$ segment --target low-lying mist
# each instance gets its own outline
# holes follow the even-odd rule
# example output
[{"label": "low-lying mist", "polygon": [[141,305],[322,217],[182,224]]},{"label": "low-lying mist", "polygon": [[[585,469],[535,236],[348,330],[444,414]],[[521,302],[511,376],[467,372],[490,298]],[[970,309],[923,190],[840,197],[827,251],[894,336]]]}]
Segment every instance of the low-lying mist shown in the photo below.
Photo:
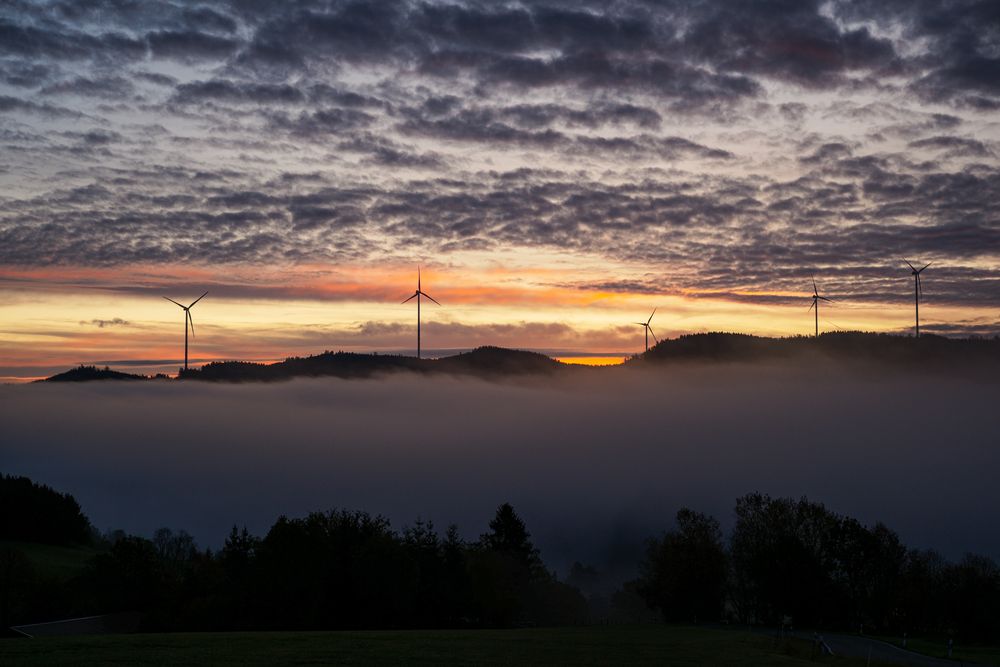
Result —
[{"label": "low-lying mist", "polygon": [[735,497],[756,490],[778,496],[806,496],[866,522],[884,521],[911,546],[936,548],[952,557],[969,550],[1000,557],[1000,418],[1000,384],[953,375],[847,371],[829,364],[789,365],[681,365],[643,371],[613,370],[509,383],[402,375],[375,380],[304,379],[287,383],[230,385],[188,382],[100,383],[0,387],[0,471],[28,477],[74,495],[95,525],[148,535],[161,525],[188,530],[202,546],[219,547],[234,522],[262,535],[280,513],[292,516],[339,507],[385,514],[398,529],[420,517],[433,520],[440,531],[456,522],[465,538],[479,537],[498,504],[509,500],[525,520],[548,565],[564,572],[573,559],[616,570],[633,567],[644,538],[670,527],[680,505],[713,514],[728,528]]}]

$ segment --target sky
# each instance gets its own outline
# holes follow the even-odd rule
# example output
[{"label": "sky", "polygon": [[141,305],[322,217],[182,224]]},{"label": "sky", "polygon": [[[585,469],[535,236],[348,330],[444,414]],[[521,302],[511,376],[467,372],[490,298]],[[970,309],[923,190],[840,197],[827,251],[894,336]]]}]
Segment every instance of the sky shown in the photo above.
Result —
[{"label": "sky", "polygon": [[906,333],[913,325],[913,282],[901,259],[932,266],[924,273],[921,329],[947,335],[1000,334],[1000,6],[993,0],[778,1],[454,2],[223,1],[171,2],[11,0],[0,9],[0,382],[38,377],[84,362],[147,371],[176,369],[182,358],[183,313],[162,296],[188,303],[209,290],[195,309],[191,360],[282,358],[331,350],[413,351],[416,309],[399,303],[414,291],[419,264],[425,290],[443,305],[423,308],[423,347],[433,353],[493,344],[567,355],[619,355],[642,351],[643,330],[635,324],[658,307],[652,329],[659,338],[714,329],[776,336],[812,333],[811,281],[836,302],[820,312],[820,327]]}]

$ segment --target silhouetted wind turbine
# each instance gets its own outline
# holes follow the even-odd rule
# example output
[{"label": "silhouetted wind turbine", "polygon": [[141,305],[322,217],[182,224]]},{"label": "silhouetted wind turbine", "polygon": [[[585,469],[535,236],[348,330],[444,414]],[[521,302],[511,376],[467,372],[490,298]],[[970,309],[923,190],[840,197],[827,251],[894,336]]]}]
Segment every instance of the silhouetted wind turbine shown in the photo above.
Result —
[{"label": "silhouetted wind turbine", "polygon": [[915,284],[915,337],[919,338],[919,302],[922,295],[922,286],[920,274],[924,270],[931,265],[932,262],[927,264],[918,270],[912,264],[903,258],[903,262],[911,269],[911,274],[914,278]]},{"label": "silhouetted wind turbine", "polygon": [[190,310],[194,305],[208,294],[208,290],[189,305],[185,306],[165,296],[163,298],[177,305],[185,311],[185,328],[184,351],[184,370],[188,370],[188,325],[190,322],[191,336],[194,337],[194,330],[193,319],[191,315]]},{"label": "silhouetted wind turbine", "polygon": [[428,294],[422,291],[421,284],[420,268],[418,266],[418,286],[414,294],[402,302],[404,304],[415,298],[417,299],[418,327],[417,328],[417,355],[418,359],[421,358],[421,344],[420,321],[420,299],[422,295],[438,305],[442,305]]},{"label": "silhouetted wind turbine", "polygon": [[655,308],[646,322],[641,322],[635,323],[645,328],[645,350],[648,351],[648,339],[650,334],[652,334],[656,343],[658,343],[658,341],[651,329],[650,322],[657,309]]},{"label": "silhouetted wind turbine", "polygon": [[818,303],[821,301],[833,302],[833,300],[819,295],[814,278],[813,280],[814,292],[812,296],[812,303],[809,310],[815,309],[815,336],[818,337],[818,312],[819,308]]}]

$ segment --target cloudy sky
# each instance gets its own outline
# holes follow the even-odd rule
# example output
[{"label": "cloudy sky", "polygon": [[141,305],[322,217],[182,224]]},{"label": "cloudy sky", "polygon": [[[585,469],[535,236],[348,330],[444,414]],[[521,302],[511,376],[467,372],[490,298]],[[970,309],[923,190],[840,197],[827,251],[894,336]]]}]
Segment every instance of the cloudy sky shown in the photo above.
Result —
[{"label": "cloudy sky", "polygon": [[174,368],[181,357],[182,313],[160,296],[186,301],[212,290],[195,311],[194,359],[274,359],[328,349],[403,350],[413,348],[415,309],[399,302],[413,292],[417,264],[424,267],[424,288],[444,305],[425,309],[425,348],[454,349],[489,343],[577,354],[629,353],[642,348],[642,330],[633,324],[659,306],[653,329],[660,337],[713,329],[785,336],[812,332],[808,294],[813,278],[837,303],[820,313],[820,327],[905,332],[912,324],[912,282],[899,257],[926,265],[923,325],[942,334],[1000,334],[1000,6],[995,0],[967,1],[609,2],[241,2],[7,1],[0,15],[0,378],[32,377],[79,362]]}]

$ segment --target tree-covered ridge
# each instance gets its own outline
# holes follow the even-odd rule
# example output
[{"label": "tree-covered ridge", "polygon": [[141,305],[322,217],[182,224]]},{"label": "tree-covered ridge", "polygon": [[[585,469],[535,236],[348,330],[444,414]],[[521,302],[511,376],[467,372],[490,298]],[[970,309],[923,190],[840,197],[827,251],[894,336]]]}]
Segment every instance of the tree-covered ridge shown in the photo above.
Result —
[{"label": "tree-covered ridge", "polygon": [[[751,625],[791,624],[800,629],[859,631],[874,634],[951,637],[965,641],[1000,641],[1000,569],[992,558],[971,554],[953,563],[934,551],[909,549],[891,529],[879,523],[869,526],[804,498],[797,500],[754,493],[737,498],[731,531],[726,536],[716,518],[687,509],[678,511],[673,528],[649,540],[636,579],[626,582],[608,599],[593,585],[603,574],[595,567],[576,563],[563,581],[547,568],[524,521],[509,503],[500,505],[479,539],[464,541],[455,525],[440,533],[430,521],[419,520],[398,531],[385,518],[358,511],[315,512],[300,518],[280,517],[263,537],[234,526],[220,551],[200,550],[187,532],[161,529],[150,540],[119,531],[93,538],[88,562],[69,578],[55,580],[41,572],[16,543],[0,544],[0,626],[114,612],[142,611],[144,630],[262,630],[511,627],[660,619],[688,623],[736,622]],[[74,500],[23,478],[2,477],[3,500],[28,498],[43,516],[75,517],[58,535],[92,535]],[[4,537],[29,538],[6,523]],[[53,531],[62,524],[40,522]]]},{"label": "tree-covered ridge", "polygon": [[37,484],[25,477],[0,475],[0,540],[19,541],[58,545],[84,544],[91,540],[91,526],[76,500],[70,494],[60,493],[47,486]]},{"label": "tree-covered ridge", "polygon": [[[660,341],[648,350],[629,359],[627,368],[654,367],[670,362],[748,362],[824,358],[839,363],[853,363],[921,369],[959,366],[969,368],[1000,367],[1000,338],[948,338],[926,334],[917,339],[905,336],[859,332],[833,332],[814,337],[773,338],[731,333],[698,333]],[[367,378],[402,372],[424,375],[446,374],[490,378],[531,375],[545,376],[557,373],[614,373],[615,367],[584,368],[560,362],[541,353],[491,346],[483,346],[470,351],[435,359],[422,359],[402,355],[329,351],[306,357],[294,357],[271,364],[242,361],[220,361],[181,371],[181,379],[229,382],[256,382],[279,381],[303,377]],[[81,366],[53,377],[47,381],[130,380],[149,378],[90,366]]]},{"label": "tree-covered ridge", "polygon": [[825,357],[837,361],[885,364],[906,367],[923,367],[929,364],[983,364],[1000,365],[1000,338],[950,338],[925,334],[918,338],[888,334],[844,331],[824,333],[817,337],[805,336],[774,338],[743,334],[715,332],[683,335],[674,339],[662,340],[643,355],[637,355],[632,361],[642,364],[676,361],[747,361],[791,359],[807,356],[812,358]]},{"label": "tree-covered ridge", "polygon": [[950,562],[934,551],[907,548],[896,533],[881,523],[866,527],[853,518],[839,515],[808,499],[775,498],[754,492],[736,500],[735,522],[727,541],[715,519],[683,508],[677,515],[677,527],[650,541],[638,580],[625,584],[670,620],[684,622],[729,620],[758,625],[794,624],[797,628],[828,628],[869,633],[950,636],[979,641],[1000,641],[1000,569],[991,558],[969,554],[957,563]]}]

